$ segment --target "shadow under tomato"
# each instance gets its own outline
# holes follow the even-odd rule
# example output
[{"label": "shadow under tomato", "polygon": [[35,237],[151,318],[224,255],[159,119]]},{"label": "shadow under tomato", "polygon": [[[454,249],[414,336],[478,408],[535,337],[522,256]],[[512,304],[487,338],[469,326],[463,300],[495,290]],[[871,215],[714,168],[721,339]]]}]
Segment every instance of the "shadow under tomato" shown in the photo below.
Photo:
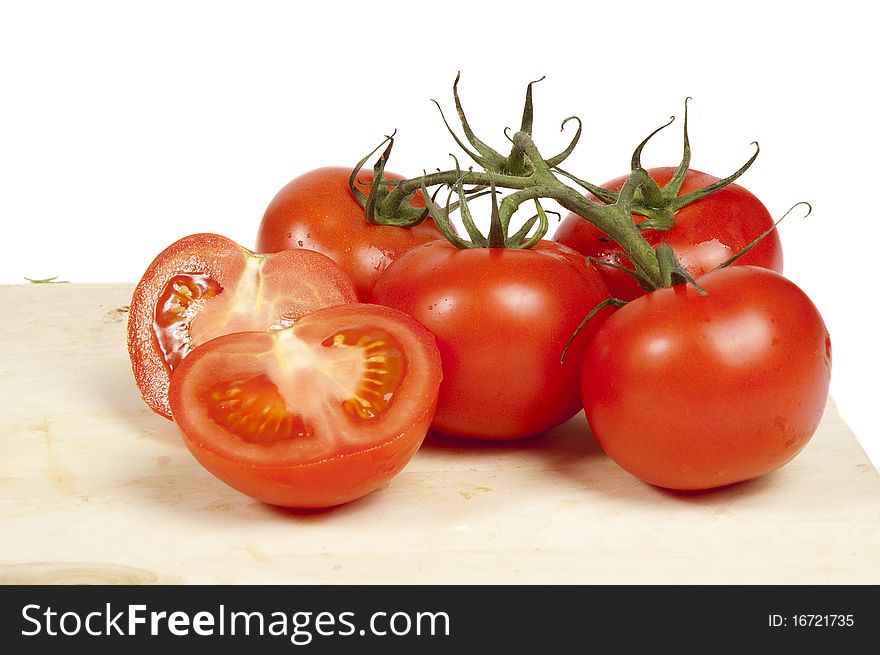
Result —
[{"label": "shadow under tomato", "polygon": [[275,516],[285,519],[294,520],[299,523],[308,524],[315,524],[331,519],[338,519],[351,514],[366,511],[372,511],[371,506],[380,504],[382,493],[388,485],[386,484],[362,497],[343,504],[322,508],[300,508],[286,507],[261,503],[267,512]]},{"label": "shadow under tomato", "polygon": [[545,433],[525,438],[510,440],[477,440],[450,436],[435,432],[429,433],[417,456],[442,457],[457,468],[476,468],[490,472],[498,470],[536,472],[543,476],[554,477],[556,482],[570,483],[575,489],[590,488],[602,483],[602,477],[597,475],[597,471],[607,465],[609,461],[593,436],[581,412],[565,423]]},{"label": "shadow under tomato", "polygon": [[427,452],[435,451],[458,452],[465,454],[488,454],[503,455],[509,453],[520,453],[533,451],[544,452],[550,449],[561,450],[574,454],[602,453],[589,428],[581,413],[556,428],[536,435],[514,439],[475,439],[448,435],[430,429],[421,449]]},{"label": "shadow under tomato", "polygon": [[700,505],[716,505],[729,501],[753,496],[764,493],[776,484],[774,471],[758,478],[729,484],[715,488],[699,490],[681,490],[669,489],[645,483],[643,484],[661,497],[677,502]]}]

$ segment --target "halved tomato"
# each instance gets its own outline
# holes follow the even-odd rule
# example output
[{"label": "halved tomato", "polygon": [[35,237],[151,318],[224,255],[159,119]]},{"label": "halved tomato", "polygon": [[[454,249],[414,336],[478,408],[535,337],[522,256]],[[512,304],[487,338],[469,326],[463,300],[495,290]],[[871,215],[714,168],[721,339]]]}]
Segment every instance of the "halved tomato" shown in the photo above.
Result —
[{"label": "halved tomato", "polygon": [[190,451],[211,473],[234,488],[262,502],[289,507],[327,507],[345,503],[373,491],[402,469],[421,445],[434,414],[441,377],[440,359],[433,335],[407,315],[394,309],[357,303],[320,310],[297,321],[292,327],[276,331],[229,334],[203,344],[181,363],[171,381],[170,398],[173,416]]},{"label": "halved tomato", "polygon": [[145,401],[156,413],[172,418],[167,396],[170,375],[194,347],[223,334],[288,326],[296,319],[315,310],[356,301],[356,293],[351,281],[338,265],[320,253],[304,250],[292,250],[270,255],[255,254],[225,237],[213,234],[196,234],[181,239],[167,248],[155,258],[134,291],[128,323],[128,347],[135,379]]}]

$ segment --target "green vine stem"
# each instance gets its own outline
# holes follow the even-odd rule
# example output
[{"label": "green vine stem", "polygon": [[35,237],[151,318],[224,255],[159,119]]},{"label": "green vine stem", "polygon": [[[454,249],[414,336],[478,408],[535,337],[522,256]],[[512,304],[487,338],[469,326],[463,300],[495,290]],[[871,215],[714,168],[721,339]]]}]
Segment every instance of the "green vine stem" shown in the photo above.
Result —
[{"label": "green vine stem", "polygon": [[[424,174],[420,177],[397,181],[384,179],[383,172],[394,142],[393,135],[360,162],[352,174],[351,183],[356,198],[364,208],[367,219],[374,223],[407,227],[416,225],[430,216],[456,247],[531,247],[546,234],[547,218],[539,200],[550,199],[592,223],[625,251],[641,284],[647,288],[659,288],[681,281],[694,282],[675,259],[673,253],[655,252],[642,235],[644,229],[671,229],[676,211],[728,185],[741,176],[755,160],[760,150],[758,143],[752,157],[733,174],[704,188],[678,196],[690,166],[691,154],[688,132],[688,97],[685,101],[682,159],[670,181],[660,188],[641,165],[641,153],[650,139],[673,122],[674,118],[652,132],[636,147],[631,159],[631,173],[619,192],[588,183],[560,167],[579,141],[584,126],[578,117],[569,117],[561,124],[562,131],[570,121],[577,121],[577,130],[569,145],[555,157],[544,158],[532,140],[533,114],[533,85],[540,80],[528,83],[519,131],[511,137],[505,129],[511,147],[507,157],[476,136],[466,116],[458,91],[459,74],[453,84],[453,96],[464,139],[455,133],[437,102],[443,122],[455,141],[484,171],[461,170],[457,160],[455,169]],[[489,188],[493,198],[493,214],[489,236],[479,235],[466,201],[486,193]],[[420,191],[428,198],[428,187],[448,186],[451,191],[444,210],[429,202],[427,209],[410,207],[411,198]],[[374,167],[375,176],[368,196],[354,189],[356,176],[369,158],[386,142],[387,146]],[[514,235],[508,234],[512,215],[526,201],[535,202],[538,212]],[[449,221],[449,212],[458,208],[470,241],[457,236]],[[560,175],[599,198],[600,204],[588,198],[581,191],[560,181]],[[499,187],[511,191],[498,205],[495,192]],[[633,219],[635,213],[647,219],[637,224]],[[458,193],[459,201],[451,203],[452,192]]]},{"label": "green vine stem", "polygon": [[[478,189],[502,187],[514,191],[502,200],[498,208],[501,228],[507,235],[513,213],[526,201],[554,200],[568,210],[574,212],[593,223],[621,246],[628,254],[637,272],[655,287],[663,286],[657,257],[632,218],[634,199],[637,191],[645,186],[650,178],[642,168],[632,173],[612,204],[601,205],[587,199],[581,192],[562,183],[538,150],[531,136],[526,131],[519,131],[512,138],[513,146],[523,151],[532,171],[527,177],[459,169],[432,173],[399,182],[383,181],[380,186],[394,186],[384,199],[377,213],[381,216],[395,216],[401,209],[396,203],[405,201],[420,189],[427,196],[427,186],[443,185],[463,190],[459,193],[461,206],[467,201],[462,185],[474,186]],[[448,225],[448,210],[444,212],[428,204],[428,213],[439,227],[438,220]],[[538,218],[547,215],[540,208]],[[451,239],[459,247],[476,247],[473,245],[463,246]],[[402,225],[405,219],[392,224]]]}]

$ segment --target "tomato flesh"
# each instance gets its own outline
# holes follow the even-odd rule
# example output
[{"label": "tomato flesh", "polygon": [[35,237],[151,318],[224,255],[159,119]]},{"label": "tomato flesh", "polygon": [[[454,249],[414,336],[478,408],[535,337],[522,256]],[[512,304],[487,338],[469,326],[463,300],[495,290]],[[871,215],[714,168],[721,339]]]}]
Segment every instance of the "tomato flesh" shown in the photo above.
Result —
[{"label": "tomato flesh", "polygon": [[365,305],[343,305],[304,316],[291,327],[269,332],[248,332],[226,335],[203,344],[181,363],[172,380],[170,397],[175,420],[191,452],[215,475],[237,489],[267,503],[296,507],[321,507],[347,502],[376,488],[402,468],[423,440],[434,412],[440,380],[439,356],[432,336],[409,317],[388,308]]}]

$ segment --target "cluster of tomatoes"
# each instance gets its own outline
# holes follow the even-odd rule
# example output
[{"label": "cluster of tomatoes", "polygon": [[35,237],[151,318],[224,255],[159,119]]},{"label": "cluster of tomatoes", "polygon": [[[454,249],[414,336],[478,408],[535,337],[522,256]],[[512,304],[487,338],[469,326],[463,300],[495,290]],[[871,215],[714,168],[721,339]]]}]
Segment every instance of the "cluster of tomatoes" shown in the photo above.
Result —
[{"label": "cluster of tomatoes", "polygon": [[[510,157],[493,159],[481,149],[478,161],[513,172],[505,178],[538,204],[539,215],[513,236],[498,209],[493,180],[493,214],[488,237],[476,230],[465,196],[488,192],[478,184],[466,192],[459,180],[459,207],[470,241],[457,236],[446,210],[426,196],[428,175],[404,197],[407,224],[369,219],[378,201],[405,181],[377,166],[373,175],[359,169],[321,168],[294,179],[270,202],[258,231],[256,254],[219,235],[197,234],[174,243],[155,259],[134,292],[127,339],[136,381],[148,406],[177,424],[188,448],[209,471],[235,488],[264,502],[293,507],[326,507],[350,501],[378,488],[406,465],[430,430],[471,439],[518,439],[551,430],[583,409],[597,441],[620,466],[649,483],[673,489],[706,489],[750,479],[778,468],[799,452],[816,429],[825,404],[830,376],[830,341],[820,314],[803,292],[781,275],[782,251],[769,214],[757,198],[740,186],[687,168],[639,170],[645,176],[628,217],[654,252],[669,252],[674,267],[658,265],[666,284],[650,284],[639,261],[587,219],[572,212],[549,241],[527,227],[547,220],[537,200],[547,180],[529,190],[528,181],[559,164],[515,147],[530,140],[519,134]],[[624,195],[630,175],[594,188],[588,204],[608,207]],[[675,217],[663,226],[650,217]]]}]

